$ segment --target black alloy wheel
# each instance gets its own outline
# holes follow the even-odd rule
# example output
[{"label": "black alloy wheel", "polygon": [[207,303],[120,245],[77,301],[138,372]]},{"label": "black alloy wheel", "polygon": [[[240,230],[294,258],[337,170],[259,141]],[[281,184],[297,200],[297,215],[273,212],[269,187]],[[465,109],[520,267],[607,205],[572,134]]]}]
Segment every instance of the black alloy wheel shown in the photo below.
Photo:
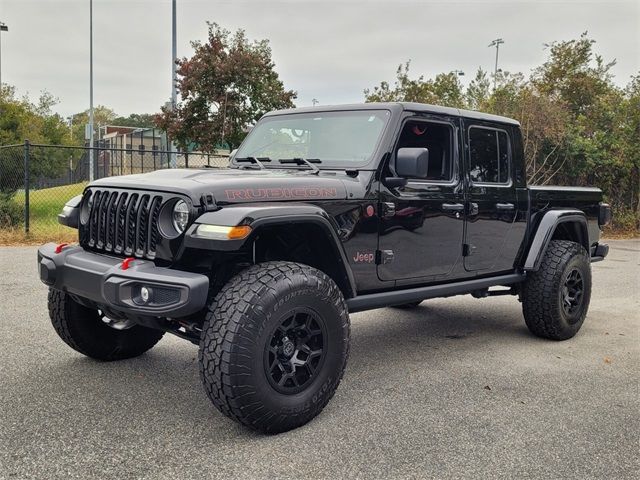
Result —
[{"label": "black alloy wheel", "polygon": [[305,389],[316,377],[323,364],[325,354],[326,334],[326,328],[322,319],[317,313],[304,307],[299,307],[286,314],[284,318],[273,332],[269,341],[265,347],[264,362],[265,372],[272,387],[277,391],[284,394],[295,394]]},{"label": "black alloy wheel", "polygon": [[584,282],[579,269],[573,269],[566,275],[562,291],[562,305],[565,313],[570,318],[569,323],[575,323],[579,318],[573,318],[575,313],[581,308],[584,295]]}]

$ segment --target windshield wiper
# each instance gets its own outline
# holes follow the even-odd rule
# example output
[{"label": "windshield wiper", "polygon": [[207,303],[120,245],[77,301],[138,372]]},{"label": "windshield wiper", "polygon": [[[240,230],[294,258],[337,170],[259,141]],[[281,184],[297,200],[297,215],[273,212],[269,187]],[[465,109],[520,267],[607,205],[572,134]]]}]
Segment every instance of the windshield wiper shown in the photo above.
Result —
[{"label": "windshield wiper", "polygon": [[317,175],[321,171],[315,164],[322,163],[321,159],[307,159],[300,157],[288,159],[279,159],[280,164],[288,164],[307,165],[312,169],[312,173]]},{"label": "windshield wiper", "polygon": [[246,157],[238,158],[234,158],[234,161],[238,163],[253,163],[257,165],[260,169],[264,169],[266,168],[263,162],[271,162],[271,159],[267,157],[260,157],[248,156]]}]

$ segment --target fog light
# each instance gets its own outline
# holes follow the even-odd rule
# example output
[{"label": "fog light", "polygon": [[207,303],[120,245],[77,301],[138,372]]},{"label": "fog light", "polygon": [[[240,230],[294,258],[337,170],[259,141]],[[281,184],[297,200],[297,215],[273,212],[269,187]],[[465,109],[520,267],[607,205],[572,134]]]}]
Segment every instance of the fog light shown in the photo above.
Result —
[{"label": "fog light", "polygon": [[142,286],[140,290],[140,297],[141,301],[145,304],[149,302],[151,295],[151,291],[148,287]]}]

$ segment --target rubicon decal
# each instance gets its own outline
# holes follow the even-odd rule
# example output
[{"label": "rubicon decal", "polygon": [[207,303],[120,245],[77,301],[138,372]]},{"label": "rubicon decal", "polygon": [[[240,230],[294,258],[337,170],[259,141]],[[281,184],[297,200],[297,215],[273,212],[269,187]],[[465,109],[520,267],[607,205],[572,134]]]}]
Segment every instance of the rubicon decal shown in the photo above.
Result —
[{"label": "rubicon decal", "polygon": [[337,195],[337,188],[315,187],[295,187],[293,188],[280,188],[240,189],[225,190],[225,194],[228,200],[245,200],[268,199],[303,199],[326,198],[335,198]]}]

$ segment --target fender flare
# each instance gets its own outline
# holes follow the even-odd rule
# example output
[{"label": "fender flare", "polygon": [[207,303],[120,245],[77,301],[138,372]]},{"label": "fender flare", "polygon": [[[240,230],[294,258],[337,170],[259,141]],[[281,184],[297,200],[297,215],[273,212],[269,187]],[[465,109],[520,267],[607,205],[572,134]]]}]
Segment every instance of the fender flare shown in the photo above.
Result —
[{"label": "fender flare", "polygon": [[543,257],[556,230],[559,225],[565,223],[575,223],[579,237],[578,241],[589,253],[590,249],[588,230],[588,223],[585,215],[583,211],[572,209],[565,210],[552,210],[545,212],[539,222],[530,244],[523,268],[526,271],[537,271],[540,267]]},{"label": "fender flare", "polygon": [[[333,248],[339,263],[338,268],[347,287],[344,296],[348,298],[356,295],[355,279],[341,241],[329,214],[319,206],[308,204],[246,205],[229,206],[217,211],[203,213],[187,231],[185,237],[185,248],[193,248],[231,252],[240,250],[246,245],[252,243],[256,236],[263,227],[279,225],[308,224],[316,225],[324,232]],[[252,232],[247,238],[239,240],[219,240],[199,238],[196,234],[196,228],[201,224],[231,226],[248,225],[252,228]]]}]

